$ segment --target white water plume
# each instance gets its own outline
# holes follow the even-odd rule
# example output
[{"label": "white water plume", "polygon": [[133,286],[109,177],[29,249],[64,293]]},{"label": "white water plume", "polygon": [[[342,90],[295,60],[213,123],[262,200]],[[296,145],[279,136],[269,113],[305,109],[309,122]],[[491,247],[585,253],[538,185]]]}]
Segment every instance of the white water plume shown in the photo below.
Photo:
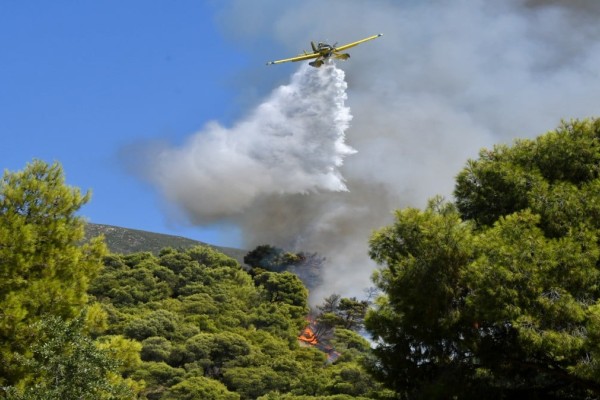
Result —
[{"label": "white water plume", "polygon": [[331,64],[317,69],[304,65],[293,75],[289,84],[278,88],[244,119],[229,129],[213,122],[191,137],[185,145],[179,148],[162,148],[152,156],[152,167],[148,179],[159,187],[167,199],[174,202],[196,223],[208,223],[231,218],[242,213],[261,198],[281,194],[297,194],[323,191],[336,192],[348,190],[339,171],[345,156],[356,152],[344,143],[346,130],[352,118],[349,108],[345,106],[347,84],[344,79],[344,72]]}]

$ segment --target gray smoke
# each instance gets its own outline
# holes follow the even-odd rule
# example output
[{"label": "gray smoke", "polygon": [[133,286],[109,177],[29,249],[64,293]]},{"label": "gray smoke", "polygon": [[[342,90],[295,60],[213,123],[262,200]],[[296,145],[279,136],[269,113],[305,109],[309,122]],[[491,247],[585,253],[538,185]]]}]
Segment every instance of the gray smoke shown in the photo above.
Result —
[{"label": "gray smoke", "polygon": [[[250,2],[238,0],[224,6],[218,20],[231,41],[260,55],[261,74],[270,74],[277,79],[273,68],[297,70],[297,64],[264,67],[265,60],[297,54],[310,40],[351,41],[382,32],[384,37],[351,49],[352,59],[337,66],[345,70],[348,86],[348,104],[354,117],[346,135],[347,143],[358,151],[341,166],[319,152],[335,152],[331,139],[329,148],[307,147],[299,154],[294,154],[292,165],[266,176],[278,185],[265,184],[262,169],[245,172],[249,159],[239,166],[224,147],[222,155],[202,155],[213,158],[201,168],[189,167],[200,161],[192,157],[194,148],[208,140],[197,134],[186,148],[170,151],[173,161],[159,180],[166,195],[188,211],[191,220],[201,224],[208,221],[199,192],[223,209],[213,215],[232,221],[243,229],[247,248],[264,243],[320,253],[328,258],[323,287],[311,296],[314,302],[335,291],[344,295],[360,295],[362,289],[370,285],[369,277],[374,266],[367,256],[368,240],[372,230],[390,222],[393,209],[409,206],[423,207],[427,199],[437,194],[451,196],[455,176],[468,158],[476,157],[479,149],[501,142],[510,143],[515,137],[532,137],[556,127],[561,120],[599,115],[600,105],[600,23],[600,3],[594,0],[562,1],[527,0],[417,1],[308,0],[283,2],[268,0]],[[249,144],[255,151],[243,153],[251,160],[256,152],[270,161],[267,170],[284,161],[289,148],[271,141],[277,134],[256,134]],[[314,182],[309,160],[314,156],[329,161],[317,167],[323,178]],[[240,205],[227,190],[238,190],[245,199]],[[247,184],[240,188],[231,188],[241,175]],[[301,173],[300,178],[291,172],[296,166]],[[269,37],[276,45],[264,46]],[[173,184],[163,183],[181,175]],[[205,166],[213,180],[207,181]],[[210,137],[213,128],[202,134]],[[214,183],[220,183],[213,194]],[[348,154],[347,148],[338,158]]]}]

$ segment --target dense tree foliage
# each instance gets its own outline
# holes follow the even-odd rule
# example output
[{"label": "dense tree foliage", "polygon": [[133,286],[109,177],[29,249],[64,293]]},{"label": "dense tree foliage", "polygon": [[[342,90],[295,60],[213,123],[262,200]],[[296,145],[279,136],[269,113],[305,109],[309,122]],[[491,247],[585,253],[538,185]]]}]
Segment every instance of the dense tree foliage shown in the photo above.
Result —
[{"label": "dense tree foliage", "polygon": [[377,341],[375,372],[404,398],[515,398],[596,398],[600,396],[600,247],[599,189],[600,185],[600,120],[571,121],[534,140],[520,140],[511,147],[501,146],[481,151],[479,160],[469,161],[457,179],[455,205],[435,198],[424,211],[408,208],[397,212],[394,224],[375,232],[370,241],[370,255],[383,267],[374,275],[375,283],[384,292],[367,318],[367,326]]},{"label": "dense tree foliage", "polygon": [[84,334],[84,313],[77,318],[67,322],[58,317],[54,316],[43,319],[36,324],[43,333],[43,339],[35,342],[32,347],[33,358],[27,359],[17,356],[17,362],[22,362],[35,372],[25,380],[22,391],[11,387],[7,394],[7,398],[11,400],[25,399],[30,400],[59,400],[70,399],[93,400],[109,399],[113,400],[122,399],[129,399],[133,397],[133,393],[129,385],[121,379],[118,369],[119,361],[110,355],[110,350],[101,348],[95,344],[91,338]]},{"label": "dense tree foliage", "polygon": [[67,321],[78,315],[87,301],[86,290],[89,282],[98,272],[105,249],[103,242],[99,238],[83,244],[84,220],[75,213],[89,200],[89,194],[82,195],[78,189],[65,185],[62,169],[57,163],[49,165],[41,161],[34,161],[20,172],[5,172],[0,183],[0,386],[16,385],[33,372],[27,361],[31,359],[33,346],[40,342],[44,335],[38,322],[45,318],[58,318]]},{"label": "dense tree foliage", "polygon": [[244,263],[254,268],[260,268],[275,272],[283,272],[289,267],[301,263],[303,257],[301,254],[290,252],[286,252],[282,249],[269,245],[260,245],[248,253],[244,258]]},{"label": "dense tree foliage", "polygon": [[334,322],[336,327],[357,331],[362,329],[365,315],[369,307],[369,302],[366,300],[358,300],[356,297],[344,298],[337,294],[333,294],[325,299],[322,305],[316,307],[321,311],[320,318],[325,318],[325,316],[330,315]]},{"label": "dense tree foliage", "polygon": [[270,393],[280,395],[290,393],[308,398],[324,398],[339,394],[377,398],[389,398],[389,392],[372,383],[362,361],[370,355],[369,344],[357,334],[341,329],[332,338],[332,343],[344,353],[335,363],[327,362],[327,354],[315,348],[301,346],[297,338],[306,324],[308,292],[298,277],[290,272],[275,272],[262,269],[248,272],[235,261],[208,247],[196,247],[183,251],[165,249],[157,256],[147,253],[108,256],[104,258],[105,268],[92,284],[89,291],[104,308],[108,316],[108,328],[100,340],[121,335],[140,344],[141,363],[122,374],[144,386],[139,396],[149,399],[255,399]]},{"label": "dense tree foliage", "polygon": [[[201,246],[185,250],[163,249],[158,255],[146,252],[125,255],[107,254],[101,238],[83,241],[83,220],[75,214],[90,198],[65,184],[61,166],[35,161],[20,172],[4,174],[0,186],[0,396],[9,399],[256,399],[271,400],[433,398],[547,398],[584,399],[600,397],[600,119],[569,122],[541,137],[483,151],[458,174],[454,204],[435,197],[424,211],[411,208],[397,211],[395,223],[372,234],[369,255],[382,266],[373,277],[380,293],[376,303],[333,295],[325,299],[311,325],[326,332],[315,346],[298,341],[298,335],[307,326],[308,292],[304,282],[314,283],[325,260],[315,254],[285,252],[269,245],[260,246],[247,255],[248,270],[216,250]],[[372,332],[376,348],[357,333],[364,325]],[[367,367],[390,388],[386,389],[372,380]]]},{"label": "dense tree foliage", "polygon": [[[308,291],[296,273],[255,268],[250,273],[232,259],[210,248],[201,246],[182,251],[167,248],[157,254],[106,255],[101,237],[85,243],[83,236],[84,221],[75,214],[90,197],[65,185],[61,166],[35,161],[21,172],[5,174],[0,184],[0,396],[9,399],[253,399],[263,396],[299,396],[303,398],[346,398],[350,397],[389,398],[389,394],[378,385],[371,385],[362,361],[369,356],[369,346],[359,335],[340,329],[331,342],[345,353],[332,364],[326,353],[316,348],[301,346],[297,338],[306,324]],[[283,257],[288,261],[295,256],[291,253]]]},{"label": "dense tree foliage", "polygon": [[272,272],[289,272],[297,275],[308,289],[312,289],[318,286],[321,282],[321,271],[325,262],[325,258],[320,256],[316,253],[297,252],[297,253],[286,251],[280,248],[269,245],[261,245],[247,253],[243,262],[259,273],[262,269]]},{"label": "dense tree foliage", "polygon": [[324,299],[322,303],[316,307],[317,311],[314,314],[313,332],[316,337],[320,339],[328,338],[335,329],[341,329],[359,331],[363,329],[365,316],[371,304],[368,300],[358,300],[356,297],[344,298],[337,294],[332,294]]}]

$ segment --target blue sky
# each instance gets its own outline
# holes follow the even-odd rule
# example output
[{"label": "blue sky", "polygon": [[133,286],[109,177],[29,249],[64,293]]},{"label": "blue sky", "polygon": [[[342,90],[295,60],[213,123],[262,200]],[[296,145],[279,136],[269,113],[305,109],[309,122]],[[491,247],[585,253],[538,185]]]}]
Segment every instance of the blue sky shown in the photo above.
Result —
[{"label": "blue sky", "polygon": [[195,228],[167,221],[161,200],[154,190],[125,171],[119,157],[127,157],[127,149],[141,141],[157,139],[178,143],[212,119],[227,124],[240,112],[240,97],[235,85],[242,81],[239,72],[248,68],[250,52],[242,50],[226,39],[215,22],[219,3],[180,0],[174,1],[61,1],[1,2],[0,8],[0,129],[2,140],[0,155],[2,169],[19,170],[35,157],[50,162],[57,160],[64,166],[68,184],[92,190],[92,200],[80,212],[92,222],[181,235],[216,244],[235,245],[239,243],[235,229]]}]

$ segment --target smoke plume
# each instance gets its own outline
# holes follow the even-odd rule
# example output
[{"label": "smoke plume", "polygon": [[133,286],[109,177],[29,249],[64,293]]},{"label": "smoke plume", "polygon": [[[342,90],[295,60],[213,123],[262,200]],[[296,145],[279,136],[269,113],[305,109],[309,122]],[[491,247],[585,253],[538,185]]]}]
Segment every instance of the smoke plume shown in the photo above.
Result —
[{"label": "smoke plume", "polygon": [[[180,206],[194,223],[205,224],[244,216],[271,196],[278,197],[293,194],[307,194],[322,191],[340,192],[348,190],[339,171],[344,158],[355,151],[344,143],[345,133],[351,119],[350,110],[344,105],[346,98],[344,72],[331,64],[317,70],[304,64],[293,76],[289,84],[278,88],[246,118],[230,129],[213,122],[191,137],[182,148],[161,148],[153,158],[153,173],[147,175],[161,190],[167,198]],[[270,219],[266,213],[263,218]]]},{"label": "smoke plume", "polygon": [[342,142],[350,115],[343,104],[345,83],[340,79],[341,71],[333,66],[320,72],[301,67],[290,84],[276,90],[266,102],[255,98],[241,100],[259,104],[249,118],[229,130],[214,124],[192,138],[184,148],[164,150],[155,180],[167,196],[186,210],[191,221],[200,224],[225,218],[241,227],[247,248],[266,243],[297,250],[316,251],[327,257],[323,288],[311,295],[314,302],[334,292],[344,295],[360,295],[374,267],[367,254],[370,231],[390,222],[393,209],[409,206],[423,207],[427,199],[437,194],[451,196],[455,176],[468,158],[476,157],[479,148],[510,142],[517,137],[531,137],[555,128],[561,120],[599,115],[600,105],[600,4],[596,0],[416,1],[309,0],[283,2],[272,0],[233,0],[224,5],[218,20],[231,41],[261,56],[255,62],[260,71],[247,73],[273,79],[260,90],[267,92],[277,85],[281,71],[295,71],[297,64],[282,64],[265,71],[264,60],[296,54],[311,40],[353,41],[382,31],[384,37],[351,49],[352,59],[338,66],[344,69],[348,87],[347,105],[353,110],[352,126],[346,130],[347,143],[359,151],[341,165],[342,158],[351,152]]}]

